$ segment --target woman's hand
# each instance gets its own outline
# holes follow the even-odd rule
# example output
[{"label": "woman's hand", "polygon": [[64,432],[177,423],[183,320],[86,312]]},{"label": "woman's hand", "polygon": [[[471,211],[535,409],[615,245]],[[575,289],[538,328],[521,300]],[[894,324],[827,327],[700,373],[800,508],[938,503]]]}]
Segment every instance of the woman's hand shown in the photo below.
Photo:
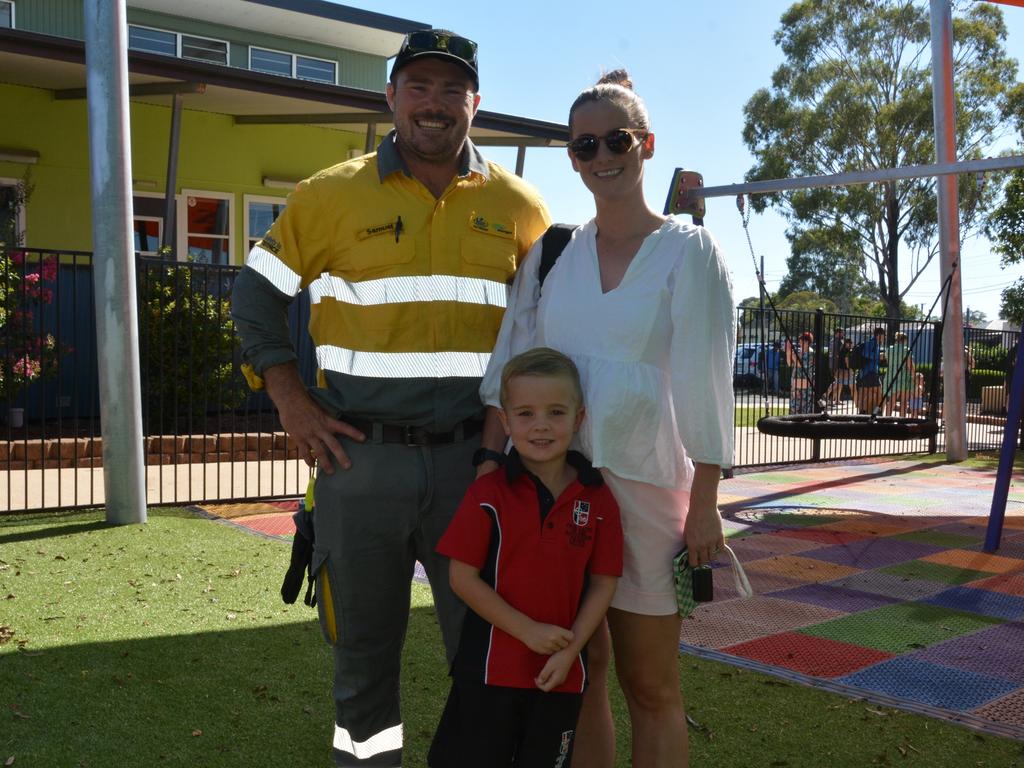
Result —
[{"label": "woman's hand", "polygon": [[690,491],[690,501],[684,527],[684,540],[688,553],[688,563],[694,567],[710,564],[716,554],[724,544],[724,538],[721,517],[717,507],[717,493],[718,481],[721,469],[717,465],[697,464],[695,476]]}]

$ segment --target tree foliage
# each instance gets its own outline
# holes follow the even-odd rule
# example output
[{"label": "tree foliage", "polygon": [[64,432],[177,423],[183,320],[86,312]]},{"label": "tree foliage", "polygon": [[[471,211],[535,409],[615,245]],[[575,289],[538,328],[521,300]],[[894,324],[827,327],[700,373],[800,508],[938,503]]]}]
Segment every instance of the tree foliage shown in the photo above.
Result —
[{"label": "tree foliage", "polygon": [[[744,140],[756,159],[747,180],[808,176],[926,164],[935,161],[928,3],[910,0],[798,0],[783,15],[774,39],[785,55],[785,61],[773,74],[770,87],[758,89],[745,106]],[[831,297],[844,310],[869,294],[881,302],[890,318],[898,315],[903,298],[938,252],[935,178],[924,178],[872,184],[822,188],[766,195],[751,201],[756,210],[774,206],[787,215],[792,253],[785,285],[788,290],[810,290]],[[1017,64],[1005,51],[1006,32],[1001,10],[992,4],[957,1],[954,8],[954,70],[957,154],[960,159],[978,158],[1009,129],[1008,101],[1016,80]],[[960,178],[961,237],[976,229],[997,194],[992,184],[978,188],[972,177]]]},{"label": "tree foliage", "polygon": [[[1003,200],[993,213],[986,228],[986,233],[992,242],[994,250],[1000,254],[1003,267],[1024,263],[1024,171],[1015,171],[1006,185]],[[1013,283],[1003,289],[1000,316],[1019,325],[1024,323],[1024,277],[1018,277]]]}]

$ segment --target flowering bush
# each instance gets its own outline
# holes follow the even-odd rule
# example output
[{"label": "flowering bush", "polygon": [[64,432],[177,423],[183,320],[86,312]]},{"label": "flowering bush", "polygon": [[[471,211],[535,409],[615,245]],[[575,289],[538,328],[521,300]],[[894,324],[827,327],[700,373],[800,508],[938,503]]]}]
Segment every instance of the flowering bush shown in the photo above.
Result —
[{"label": "flowering bush", "polygon": [[52,303],[54,295],[51,285],[56,282],[58,266],[55,257],[31,260],[19,246],[22,234],[17,230],[18,215],[33,190],[26,178],[13,188],[13,195],[3,200],[0,209],[0,400],[9,403],[30,383],[42,377],[56,373],[59,356],[69,350],[61,348],[52,335],[40,330],[38,314],[41,307]]}]

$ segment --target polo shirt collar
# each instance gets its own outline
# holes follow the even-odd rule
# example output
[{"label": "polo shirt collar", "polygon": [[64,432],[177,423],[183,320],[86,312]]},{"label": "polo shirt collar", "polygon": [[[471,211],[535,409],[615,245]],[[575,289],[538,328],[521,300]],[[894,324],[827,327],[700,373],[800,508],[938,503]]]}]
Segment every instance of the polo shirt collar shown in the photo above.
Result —
[{"label": "polo shirt collar", "polygon": [[[599,470],[595,469],[582,453],[570,450],[567,455],[567,463],[577,470],[578,480],[583,486],[598,486],[603,484],[603,478]],[[513,447],[507,457],[504,465],[507,479],[510,484],[514,483],[520,478],[525,475],[532,479],[536,477],[523,465],[517,450]]]},{"label": "polo shirt collar", "polygon": [[[377,164],[379,179],[382,183],[388,175],[400,171],[407,176],[412,176],[395,145],[396,132],[393,128],[384,138],[377,149]],[[489,177],[489,169],[485,158],[468,137],[465,142],[460,160],[459,177],[466,177],[473,173],[480,176],[486,181]]]}]

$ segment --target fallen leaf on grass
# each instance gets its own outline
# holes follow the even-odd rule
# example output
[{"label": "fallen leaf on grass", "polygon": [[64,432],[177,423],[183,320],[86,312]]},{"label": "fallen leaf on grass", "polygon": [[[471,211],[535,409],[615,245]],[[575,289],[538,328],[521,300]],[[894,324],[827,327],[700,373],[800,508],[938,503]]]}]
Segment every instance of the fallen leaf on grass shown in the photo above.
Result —
[{"label": "fallen leaf on grass", "polygon": [[15,633],[13,629],[7,626],[0,626],[0,644],[4,644],[12,639]]},{"label": "fallen leaf on grass", "polygon": [[199,737],[203,735],[203,731],[200,729],[193,729],[192,734],[190,734],[194,737]]},{"label": "fallen leaf on grass", "polygon": [[15,762],[15,756],[12,756],[8,757],[4,764],[5,768],[11,766],[13,766]]},{"label": "fallen leaf on grass", "polygon": [[879,710],[873,709],[869,707],[865,707],[865,711],[874,715],[882,717],[887,717],[889,713]]}]

